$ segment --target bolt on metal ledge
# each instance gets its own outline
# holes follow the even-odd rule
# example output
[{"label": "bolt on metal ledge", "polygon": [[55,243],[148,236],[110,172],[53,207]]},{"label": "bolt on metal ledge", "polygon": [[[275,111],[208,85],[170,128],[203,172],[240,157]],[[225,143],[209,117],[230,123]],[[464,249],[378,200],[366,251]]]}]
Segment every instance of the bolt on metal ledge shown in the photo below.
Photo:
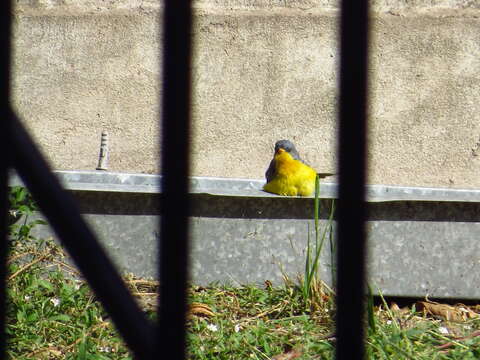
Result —
[{"label": "bolt on metal ledge", "polygon": [[96,170],[104,170],[104,171],[108,170],[108,135],[107,131],[104,130],[101,135],[101,142],[99,156],[98,164]]}]

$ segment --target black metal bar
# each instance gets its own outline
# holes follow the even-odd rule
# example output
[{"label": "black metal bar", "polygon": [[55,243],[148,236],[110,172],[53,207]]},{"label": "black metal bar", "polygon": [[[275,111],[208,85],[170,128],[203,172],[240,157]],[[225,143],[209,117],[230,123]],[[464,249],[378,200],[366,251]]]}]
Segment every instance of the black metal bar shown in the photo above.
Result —
[{"label": "black metal bar", "polygon": [[190,89],[191,79],[190,72],[191,50],[191,5],[189,0],[170,0],[165,2],[164,19],[163,82],[162,112],[162,162],[163,184],[160,253],[161,296],[159,306],[160,336],[159,341],[161,345],[158,350],[169,349],[169,359],[185,359],[185,331],[186,289],[188,278],[188,221],[189,205],[188,188],[190,121]]},{"label": "black metal bar", "polygon": [[366,235],[365,230],[366,211],[365,198],[366,160],[367,98],[368,31],[368,0],[343,0],[341,12],[341,44],[339,132],[339,168],[338,237],[337,330],[336,359],[347,360],[364,359],[364,316]]},{"label": "black metal bar", "polygon": [[81,216],[73,197],[63,190],[58,180],[51,172],[46,162],[15,115],[11,111],[10,116],[12,121],[13,163],[19,174],[39,205],[43,213],[70,254],[111,317],[127,344],[137,357],[141,359],[150,359],[154,338],[155,330],[153,325],[148,321],[135,302],[110,260]]},{"label": "black metal bar", "polygon": [[5,0],[0,3],[0,49],[2,49],[2,54],[0,57],[0,140],[0,359],[5,358],[6,352],[6,259],[8,250],[7,239],[7,219],[8,205],[7,201],[8,187],[8,169],[10,165],[9,158],[11,150],[10,147],[10,122],[7,113],[10,101],[10,72],[11,50],[11,1]]}]

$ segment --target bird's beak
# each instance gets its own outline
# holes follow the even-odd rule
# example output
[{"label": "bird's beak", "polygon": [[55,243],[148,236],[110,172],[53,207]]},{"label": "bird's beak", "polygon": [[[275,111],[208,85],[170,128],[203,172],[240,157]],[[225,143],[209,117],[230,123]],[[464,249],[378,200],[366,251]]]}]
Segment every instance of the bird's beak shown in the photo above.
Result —
[{"label": "bird's beak", "polygon": [[281,148],[279,148],[276,153],[279,154],[283,153],[284,151],[285,153],[285,149]]}]

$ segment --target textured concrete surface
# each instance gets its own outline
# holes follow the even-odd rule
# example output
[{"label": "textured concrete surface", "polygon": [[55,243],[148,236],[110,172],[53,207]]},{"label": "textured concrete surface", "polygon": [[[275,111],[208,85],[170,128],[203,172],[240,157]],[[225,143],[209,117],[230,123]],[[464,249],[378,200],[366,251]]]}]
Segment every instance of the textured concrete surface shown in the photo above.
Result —
[{"label": "textured concrete surface", "polygon": [[[275,139],[287,138],[296,142],[301,155],[320,172],[335,170],[335,150],[338,60],[338,2],[331,0],[304,0],[296,1],[200,0],[195,2],[193,81],[193,175],[229,177],[262,178],[269,161]],[[125,0],[114,2],[95,0],[64,1],[48,0],[21,0],[16,2],[14,80],[15,105],[55,169],[95,169],[97,162],[101,130],[108,130],[110,137],[110,169],[125,172],[158,173],[157,137],[159,130],[157,123],[161,88],[159,54],[161,42],[157,20],[161,10],[160,1]],[[370,183],[385,184],[476,188],[480,186],[480,101],[480,3],[474,0],[396,0],[376,0],[372,14],[371,97]]]}]

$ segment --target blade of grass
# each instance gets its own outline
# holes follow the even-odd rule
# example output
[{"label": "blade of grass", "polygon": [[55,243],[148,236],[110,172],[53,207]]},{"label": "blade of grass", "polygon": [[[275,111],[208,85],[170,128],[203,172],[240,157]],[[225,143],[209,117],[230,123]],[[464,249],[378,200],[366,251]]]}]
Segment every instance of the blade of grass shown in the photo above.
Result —
[{"label": "blade of grass", "polygon": [[328,231],[332,243],[332,240],[334,207],[333,202],[330,211],[330,213],[327,225],[326,225],[321,232],[319,223],[320,211],[320,183],[318,175],[317,176],[315,182],[314,213],[315,249],[314,254],[312,254],[312,248],[310,240],[310,232],[308,227],[307,238],[307,251],[305,265],[304,281],[302,285],[303,296],[306,303],[311,302],[313,295],[318,288],[318,279],[317,275],[321,254],[326,238]]},{"label": "blade of grass", "polygon": [[367,284],[368,295],[367,302],[367,312],[369,329],[371,334],[376,334],[376,324],[374,311],[374,307],[373,294],[371,288],[369,284]]},{"label": "blade of grass", "polygon": [[319,223],[319,212],[320,200],[319,202],[320,187],[319,176],[317,175],[315,179],[315,187],[314,208],[314,219],[315,229],[316,243],[318,243]]},{"label": "blade of grass", "polygon": [[333,234],[333,218],[335,210],[335,200],[333,199],[332,198],[331,203],[329,222],[329,233],[330,255],[330,267],[332,287],[334,290],[336,287],[336,246]]},{"label": "blade of grass", "polygon": [[310,234],[309,227],[307,224],[307,249],[306,258],[304,279],[303,284],[303,296],[305,301],[309,300],[311,296],[312,292],[312,282],[316,277],[316,272],[318,261],[319,256],[319,252],[321,252],[321,245],[319,248],[319,220],[318,222],[319,214],[319,178],[317,174],[315,181],[314,211],[314,220],[315,242],[315,260],[311,264],[311,257]]},{"label": "blade of grass", "polygon": [[306,254],[305,269],[303,285],[302,289],[303,291],[303,296],[305,301],[309,298],[310,290],[310,285],[311,281],[310,276],[310,257],[311,253],[310,242],[310,228],[308,222],[307,225],[307,249]]},{"label": "blade of grass", "polygon": [[400,330],[400,326],[396,318],[392,312],[390,308],[386,302],[385,298],[384,298],[382,293],[381,291],[377,286],[378,295],[380,298],[384,306],[387,313],[397,330]]},{"label": "blade of grass", "polygon": [[[312,276],[315,276],[317,272],[319,262],[321,253],[325,242],[327,232],[330,228],[330,232],[333,227],[332,224],[333,223],[334,207],[332,207],[331,210],[328,221],[327,226],[324,227],[322,235],[320,239],[320,241],[318,241],[318,236],[316,233],[316,252],[311,271],[314,275]],[[317,215],[318,217],[318,213],[317,211]]]}]

